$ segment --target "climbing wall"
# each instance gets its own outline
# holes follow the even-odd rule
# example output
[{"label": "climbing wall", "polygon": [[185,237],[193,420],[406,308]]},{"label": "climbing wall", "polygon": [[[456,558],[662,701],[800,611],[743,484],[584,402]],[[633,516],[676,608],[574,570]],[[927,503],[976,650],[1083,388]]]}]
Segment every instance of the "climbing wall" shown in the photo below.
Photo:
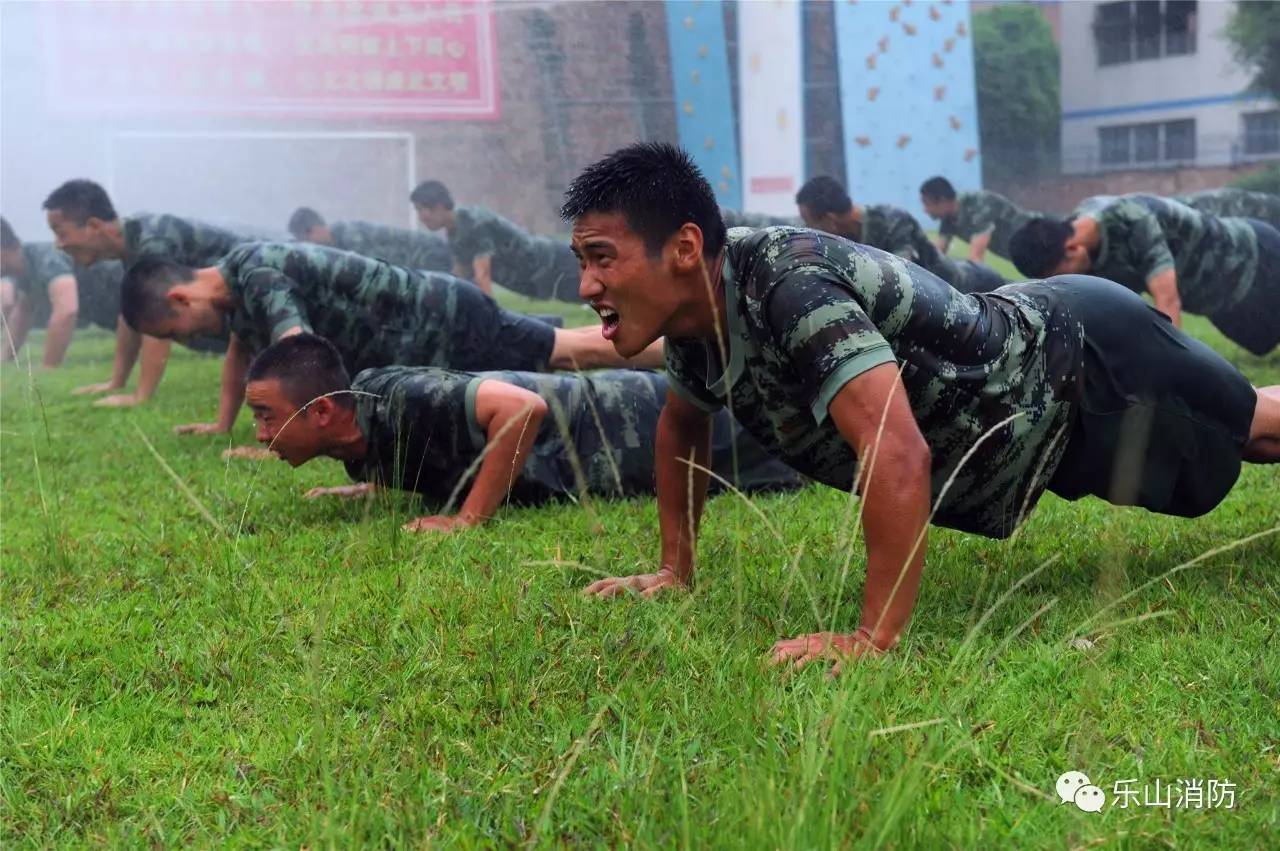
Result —
[{"label": "climbing wall", "polygon": [[890,203],[906,208],[924,223],[932,223],[925,216],[918,197],[918,186],[931,175],[944,174],[960,191],[981,187],[981,177],[969,3],[950,0],[882,2],[836,0],[836,32],[849,193],[857,203]]},{"label": "climbing wall", "polygon": [[742,153],[743,211],[793,217],[796,211],[794,198],[805,173],[804,150],[804,99],[801,39],[801,5],[791,0],[759,0],[738,5],[739,118]]},{"label": "climbing wall", "polygon": [[688,151],[711,182],[721,206],[737,210],[742,208],[742,185],[734,122],[723,14],[721,3],[690,0],[676,0],[665,4],[671,66],[677,110],[677,129],[680,145]]}]

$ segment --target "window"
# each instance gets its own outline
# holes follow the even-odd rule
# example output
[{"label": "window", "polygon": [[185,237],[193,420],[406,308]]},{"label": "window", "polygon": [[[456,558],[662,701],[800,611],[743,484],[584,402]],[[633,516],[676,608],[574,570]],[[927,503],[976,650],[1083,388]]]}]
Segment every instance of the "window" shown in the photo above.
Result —
[{"label": "window", "polygon": [[[1099,159],[1103,166],[1154,166],[1193,161],[1196,155],[1196,124],[1194,118],[1173,121],[1126,125],[1099,128]],[[1275,128],[1280,134],[1280,122]],[[1272,114],[1280,117],[1280,111]]]},{"label": "window", "polygon": [[1094,27],[1100,65],[1118,64],[1132,61],[1132,31],[1131,12],[1132,2],[1113,2],[1099,5],[1096,10]]},{"label": "window", "polygon": [[1099,65],[1110,65],[1194,53],[1197,0],[1127,0],[1100,4],[1096,8],[1093,27],[1097,46]]},{"label": "window", "polygon": [[1107,165],[1126,164],[1130,162],[1130,129],[1127,125],[1123,127],[1099,128],[1100,144],[1100,157],[1102,164]]},{"label": "window", "polygon": [[1164,155],[1163,159],[1167,162],[1182,161],[1193,161],[1196,156],[1196,150],[1195,119],[1190,119],[1168,122],[1163,125],[1164,139]]},{"label": "window", "polygon": [[1169,0],[1164,5],[1165,55],[1182,55],[1194,53],[1196,45],[1195,35],[1196,5],[1195,0]]},{"label": "window", "polygon": [[1271,154],[1280,153],[1280,110],[1244,114],[1244,151],[1246,155]]},{"label": "window", "polygon": [[1132,127],[1133,139],[1133,158],[1136,163],[1148,163],[1157,162],[1160,158],[1160,124],[1145,124]]}]

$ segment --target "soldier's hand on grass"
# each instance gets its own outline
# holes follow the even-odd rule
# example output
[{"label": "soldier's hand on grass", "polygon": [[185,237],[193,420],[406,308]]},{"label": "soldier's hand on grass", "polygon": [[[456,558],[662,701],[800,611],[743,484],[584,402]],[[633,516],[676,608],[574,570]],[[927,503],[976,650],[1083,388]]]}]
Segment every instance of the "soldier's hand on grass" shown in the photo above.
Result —
[{"label": "soldier's hand on grass", "polygon": [[184,424],[175,426],[173,431],[177,434],[220,434],[229,431],[216,423],[193,423],[191,424]]},{"label": "soldier's hand on grass", "polygon": [[808,634],[776,642],[769,653],[772,666],[785,665],[796,671],[815,660],[832,660],[837,662],[830,673],[839,675],[845,662],[860,658],[865,655],[881,655],[886,652],[875,646],[867,629],[859,628],[856,632],[847,634],[826,632]]},{"label": "soldier's hand on grass", "polygon": [[86,395],[97,394],[112,391],[120,388],[108,381],[81,386],[76,388],[70,392],[74,395]]},{"label": "soldier's hand on grass", "polygon": [[263,447],[251,446],[238,446],[225,449],[221,454],[222,459],[241,459],[258,461],[263,460],[274,459],[278,457],[275,452]]},{"label": "soldier's hand on grass", "polygon": [[134,394],[115,394],[99,399],[93,403],[95,406],[108,407],[128,407],[142,404],[145,400]]},{"label": "soldier's hand on grass", "polygon": [[611,577],[595,581],[585,588],[583,594],[604,598],[616,596],[631,591],[638,592],[646,598],[652,597],[668,588],[682,588],[686,586],[680,581],[673,570],[664,566],[655,574],[641,574],[623,577]]},{"label": "soldier's hand on grass", "polygon": [[462,515],[449,516],[441,515],[431,515],[417,518],[403,525],[403,530],[411,532],[451,532],[472,527],[478,524],[476,520]]},{"label": "soldier's hand on grass", "polygon": [[315,499],[327,496],[332,496],[350,499],[372,494],[376,488],[369,482],[349,485],[330,487],[313,487],[304,494],[305,499]]}]

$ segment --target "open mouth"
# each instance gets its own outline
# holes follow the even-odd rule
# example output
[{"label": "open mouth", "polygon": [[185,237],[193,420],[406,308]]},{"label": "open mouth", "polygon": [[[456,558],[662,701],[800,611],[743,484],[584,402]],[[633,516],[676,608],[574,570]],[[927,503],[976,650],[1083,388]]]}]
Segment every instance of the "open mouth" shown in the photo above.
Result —
[{"label": "open mouth", "polygon": [[612,308],[602,305],[593,305],[601,320],[602,324],[602,335],[607,340],[612,340],[617,331],[620,319],[618,312]]}]

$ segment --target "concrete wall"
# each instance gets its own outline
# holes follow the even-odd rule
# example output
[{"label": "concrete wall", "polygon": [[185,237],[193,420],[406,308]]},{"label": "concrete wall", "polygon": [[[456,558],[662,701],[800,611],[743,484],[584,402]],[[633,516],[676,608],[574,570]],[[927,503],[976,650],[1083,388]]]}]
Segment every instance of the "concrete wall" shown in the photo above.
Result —
[{"label": "concrete wall", "polygon": [[[537,231],[563,230],[556,212],[565,183],[585,164],[638,137],[675,141],[675,123],[662,3],[614,1],[605,3],[495,3],[501,115],[497,121],[338,120],[222,117],[84,118],[51,116],[41,92],[41,38],[36,3],[0,3],[0,207],[25,239],[45,238],[41,201],[54,186],[70,177],[89,177],[109,184],[112,175],[108,152],[112,136],[121,132],[213,132],[246,131],[299,134],[366,131],[411,133],[416,139],[416,179],[445,179],[459,201],[489,205]],[[209,163],[210,145],[200,145],[200,157],[184,157],[181,143],[165,148],[149,142],[156,185],[115,186],[123,212],[146,208],[281,230],[280,211],[298,203],[314,204],[333,219],[357,214],[403,226],[409,219],[406,188],[389,189],[387,176],[361,167],[359,155],[345,153],[327,166],[332,173],[308,180],[322,154],[309,155],[285,181],[269,181],[289,161],[266,155],[258,165],[245,161],[246,144],[224,156],[243,163],[240,192],[226,191],[226,169]],[[260,203],[265,189],[277,184],[288,186],[326,185],[323,191]],[[219,181],[219,202],[212,204],[205,174]],[[384,156],[386,141],[371,144],[370,156]],[[173,209],[175,198],[185,199],[184,209]],[[324,141],[305,143],[312,153]]]}]

